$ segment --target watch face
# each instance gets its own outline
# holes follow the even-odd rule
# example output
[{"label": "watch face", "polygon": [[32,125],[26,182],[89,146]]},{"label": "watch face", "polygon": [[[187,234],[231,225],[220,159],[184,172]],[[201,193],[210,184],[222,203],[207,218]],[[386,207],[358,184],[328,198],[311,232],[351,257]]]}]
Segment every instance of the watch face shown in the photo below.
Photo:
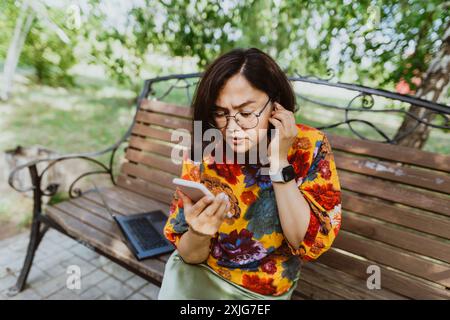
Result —
[{"label": "watch face", "polygon": [[292,165],[290,165],[284,168],[283,167],[282,174],[283,178],[285,182],[287,182],[294,179],[295,177],[295,173],[294,169]]}]

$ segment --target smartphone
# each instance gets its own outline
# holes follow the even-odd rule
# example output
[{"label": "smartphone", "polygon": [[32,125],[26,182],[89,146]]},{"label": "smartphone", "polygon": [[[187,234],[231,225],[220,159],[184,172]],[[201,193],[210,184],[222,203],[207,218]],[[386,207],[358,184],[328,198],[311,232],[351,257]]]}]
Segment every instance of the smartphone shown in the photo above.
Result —
[{"label": "smartphone", "polygon": [[214,196],[204,185],[198,182],[196,182],[179,178],[174,178],[172,182],[186,195],[194,202],[198,201],[205,196],[208,195]]},{"label": "smartphone", "polygon": [[[179,178],[174,178],[172,182],[186,195],[194,202],[198,201],[205,196],[208,195],[214,196],[209,189],[208,189],[202,184],[201,183],[183,179]],[[232,218],[233,216],[232,212],[227,212],[226,214],[228,218]]]}]

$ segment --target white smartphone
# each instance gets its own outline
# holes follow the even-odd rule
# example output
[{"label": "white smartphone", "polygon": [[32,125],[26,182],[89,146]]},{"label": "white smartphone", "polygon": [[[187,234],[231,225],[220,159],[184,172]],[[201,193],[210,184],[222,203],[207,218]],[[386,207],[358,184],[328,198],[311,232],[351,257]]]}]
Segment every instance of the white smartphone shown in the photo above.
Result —
[{"label": "white smartphone", "polygon": [[[194,202],[198,201],[206,195],[209,195],[214,196],[210,190],[208,189],[202,184],[201,183],[183,179],[179,178],[174,178],[172,182],[179,187],[180,190],[186,195]],[[228,218],[232,218],[233,216],[234,215],[230,212],[226,212],[228,213],[226,214]]]},{"label": "white smartphone", "polygon": [[205,196],[208,195],[214,196],[204,185],[198,182],[196,182],[179,178],[174,178],[172,182],[179,187],[180,190],[186,195],[194,202],[198,201]]}]

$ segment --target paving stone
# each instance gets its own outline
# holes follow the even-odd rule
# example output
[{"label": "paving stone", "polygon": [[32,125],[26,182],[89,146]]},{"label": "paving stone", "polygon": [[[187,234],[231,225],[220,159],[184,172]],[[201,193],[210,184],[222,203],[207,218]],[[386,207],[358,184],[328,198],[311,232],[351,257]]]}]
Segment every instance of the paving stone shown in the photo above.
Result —
[{"label": "paving stone", "polygon": [[113,277],[110,277],[102,281],[97,285],[105,294],[113,299],[121,300],[124,299],[130,295],[133,291],[132,289]]},{"label": "paving stone", "polygon": [[40,244],[35,254],[35,258],[40,259],[41,257],[45,257],[53,255],[61,251],[61,247],[51,242],[46,242],[48,243],[40,243]]},{"label": "paving stone", "polygon": [[86,300],[96,300],[100,298],[100,297],[104,295],[104,292],[97,287],[95,286],[89,288],[88,289],[83,291],[80,295],[81,299]]},{"label": "paving stone", "polygon": [[16,283],[16,277],[15,277],[11,275],[6,275],[6,276],[0,279],[0,291],[3,291],[8,289]]},{"label": "paving stone", "polygon": [[107,264],[111,262],[109,259],[103,256],[99,255],[97,255],[97,257],[89,261],[92,264],[97,267],[102,267]]},{"label": "paving stone", "polygon": [[11,275],[15,276],[16,274],[16,272],[7,266],[4,266],[0,267],[0,279],[6,276],[7,275]]},{"label": "paving stone", "polygon": [[158,295],[160,288],[155,285],[152,283],[148,283],[148,284],[139,290],[138,292],[153,300],[157,300]]},{"label": "paving stone", "polygon": [[76,255],[87,261],[90,261],[98,256],[98,255],[96,252],[89,248],[83,245],[78,245],[70,248],[69,250]]},{"label": "paving stone", "polygon": [[122,267],[115,263],[111,262],[102,267],[103,271],[104,270],[118,279],[122,281],[125,281],[131,278],[134,274]]},{"label": "paving stone", "polygon": [[62,262],[67,260],[73,257],[73,254],[69,252],[59,250],[59,251],[52,255],[40,260],[35,261],[36,265],[38,265],[40,269],[46,271],[52,267],[61,263]]},{"label": "paving stone", "polygon": [[7,269],[7,267],[3,266],[1,266],[0,269],[0,279],[4,277],[8,274]]},{"label": "paving stone", "polygon": [[81,291],[79,290],[71,290],[67,288],[64,288],[56,292],[48,297],[48,300],[81,300]]},{"label": "paving stone", "polygon": [[6,247],[7,248],[3,248],[0,252],[0,266],[5,266],[13,261],[14,261],[20,258],[24,259],[24,254],[20,255],[20,254],[11,250],[10,250]]},{"label": "paving stone", "polygon": [[58,263],[59,264],[52,265],[48,267],[45,271],[47,274],[53,277],[60,276],[61,274],[65,274],[67,270],[67,268],[62,266]]},{"label": "paving stone", "polygon": [[5,270],[9,270],[14,273],[17,273],[22,269],[24,261],[24,256],[20,258],[17,258],[19,259],[9,261],[6,265],[2,266],[2,267],[7,269]]},{"label": "paving stone", "polygon": [[4,291],[0,291],[0,301],[5,300],[9,299],[8,298],[6,294],[6,290],[2,290]]},{"label": "paving stone", "polygon": [[67,276],[66,274],[62,274],[62,275],[52,278],[48,281],[37,282],[37,283],[31,285],[32,288],[35,289],[38,294],[45,298],[66,287]]},{"label": "paving stone", "polygon": [[92,272],[96,267],[82,259],[76,256],[73,256],[68,259],[64,260],[60,262],[60,265],[66,268],[73,265],[80,267],[81,271],[81,276],[86,275]]},{"label": "paving stone", "polygon": [[147,300],[149,299],[145,296],[139,293],[136,293],[132,294],[129,298],[128,296],[127,300]]},{"label": "paving stone", "polygon": [[110,275],[104,271],[100,269],[97,269],[85,276],[82,275],[81,280],[82,286],[83,288],[87,288],[95,286],[95,285],[109,277],[110,277]]},{"label": "paving stone", "polygon": [[10,300],[41,300],[42,298],[36,291],[30,288],[28,288],[23,291],[12,297],[7,298]]},{"label": "paving stone", "polygon": [[[43,239],[35,255],[25,290],[14,297],[7,296],[7,290],[14,285],[22,268],[29,239],[29,231],[25,233],[0,241],[0,300],[23,300],[50,299],[73,300],[85,299],[94,300],[129,299],[135,300],[156,299],[159,288],[115,263],[91,250],[80,243],[54,230],[49,230]],[[67,269],[69,265],[78,265],[81,269],[81,290],[71,290],[66,287]]]},{"label": "paving stone", "polygon": [[8,245],[8,249],[14,252],[15,253],[21,252],[25,252],[27,248],[29,242],[29,238],[28,237],[24,237],[22,238],[18,238],[13,242]]},{"label": "paving stone", "polygon": [[68,237],[65,237],[65,239],[61,241],[61,242],[60,246],[65,249],[69,249],[75,246],[81,245],[78,242]]},{"label": "paving stone", "polygon": [[[50,280],[51,277],[46,273],[36,266],[32,266],[28,276],[27,283],[30,284],[43,281]],[[17,277],[19,274],[18,272]]]},{"label": "paving stone", "polygon": [[148,283],[148,281],[136,275],[133,276],[133,277],[125,281],[126,284],[132,288],[132,289],[137,290],[141,288]]},{"label": "paving stone", "polygon": [[29,235],[29,232],[25,232],[21,233],[12,237],[5,239],[1,241],[2,245],[2,247],[6,248],[7,247],[11,244],[18,241],[23,241],[22,238],[28,239]]},{"label": "paving stone", "polygon": [[51,230],[48,230],[44,237],[43,241],[47,241],[49,240],[53,242],[57,242],[58,243],[64,236],[59,232],[53,229],[49,229]]}]

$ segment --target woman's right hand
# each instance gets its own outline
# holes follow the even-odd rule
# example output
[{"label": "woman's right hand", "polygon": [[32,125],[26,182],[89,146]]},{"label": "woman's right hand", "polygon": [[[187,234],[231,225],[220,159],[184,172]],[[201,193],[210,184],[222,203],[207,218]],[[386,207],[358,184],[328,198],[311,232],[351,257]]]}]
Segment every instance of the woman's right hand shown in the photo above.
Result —
[{"label": "woman's right hand", "polygon": [[195,203],[181,191],[177,190],[179,196],[183,202],[184,213],[187,224],[195,231],[213,237],[219,228],[225,218],[230,206],[229,198],[225,193],[221,193],[216,196],[205,196]]}]

